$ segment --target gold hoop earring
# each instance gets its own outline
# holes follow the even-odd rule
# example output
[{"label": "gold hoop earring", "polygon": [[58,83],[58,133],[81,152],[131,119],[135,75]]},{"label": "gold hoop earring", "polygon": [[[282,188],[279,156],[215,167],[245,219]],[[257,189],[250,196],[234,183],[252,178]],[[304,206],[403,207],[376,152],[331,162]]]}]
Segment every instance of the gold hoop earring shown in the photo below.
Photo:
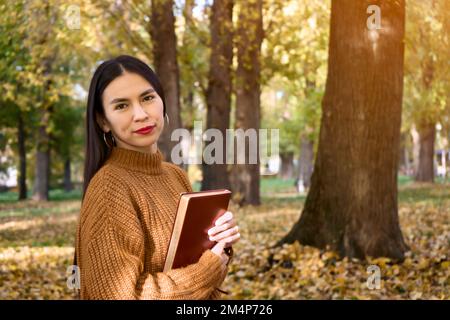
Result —
[{"label": "gold hoop earring", "polygon": [[[104,132],[103,135],[104,140],[105,144],[109,147],[107,148],[112,148],[112,147],[108,142],[106,136],[106,132]],[[115,140],[111,132],[111,138],[113,143],[113,147],[115,144]]]},{"label": "gold hoop earring", "polygon": [[169,117],[167,113],[166,112],[165,116],[168,126],[170,122],[169,121]]}]

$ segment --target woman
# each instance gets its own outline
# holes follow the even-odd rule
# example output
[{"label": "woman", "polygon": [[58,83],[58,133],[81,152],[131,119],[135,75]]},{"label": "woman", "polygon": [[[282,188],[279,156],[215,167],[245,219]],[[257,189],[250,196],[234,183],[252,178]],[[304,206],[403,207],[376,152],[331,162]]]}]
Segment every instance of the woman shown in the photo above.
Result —
[{"label": "woman", "polygon": [[100,64],[94,74],[90,85],[86,117],[87,139],[84,179],[83,199],[77,232],[75,260],[79,268],[81,284],[80,299],[220,299],[220,286],[226,276],[230,255],[228,249],[241,238],[232,213],[228,212],[217,221],[216,226],[209,230],[210,239],[217,242],[213,248],[204,252],[197,263],[163,273],[163,264],[168,247],[180,192],[193,191],[184,171],[175,165],[162,161],[162,155],[156,144],[164,126],[164,120],[167,116],[163,90],[156,75],[144,62],[129,56],[120,56]]}]

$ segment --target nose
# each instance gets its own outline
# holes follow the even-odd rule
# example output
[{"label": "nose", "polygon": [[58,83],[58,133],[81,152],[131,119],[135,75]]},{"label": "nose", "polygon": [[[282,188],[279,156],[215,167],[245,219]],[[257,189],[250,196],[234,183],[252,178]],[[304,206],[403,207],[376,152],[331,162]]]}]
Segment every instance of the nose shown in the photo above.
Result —
[{"label": "nose", "polygon": [[145,120],[148,118],[148,115],[144,109],[141,105],[140,103],[135,103],[133,109],[134,114],[134,118],[136,121]]}]

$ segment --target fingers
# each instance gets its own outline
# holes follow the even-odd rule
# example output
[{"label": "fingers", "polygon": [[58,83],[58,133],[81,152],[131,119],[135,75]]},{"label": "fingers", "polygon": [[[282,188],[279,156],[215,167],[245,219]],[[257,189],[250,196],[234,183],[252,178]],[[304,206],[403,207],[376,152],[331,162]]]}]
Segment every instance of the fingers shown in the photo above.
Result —
[{"label": "fingers", "polygon": [[208,230],[208,234],[213,237],[222,232],[226,230],[231,229],[236,226],[236,222],[233,218],[233,220],[218,226],[212,227],[212,228]]},{"label": "fingers", "polygon": [[216,220],[215,225],[218,226],[234,218],[232,212],[228,211],[226,211],[223,215]]},{"label": "fingers", "polygon": [[227,211],[215,222],[215,226],[208,230],[209,239],[212,241],[223,242],[226,248],[232,245],[237,242],[240,238],[239,228],[236,224],[236,222],[233,218],[233,212]]},{"label": "fingers", "polygon": [[238,225],[233,227],[226,230],[216,234],[214,236],[210,236],[210,240],[213,241],[220,241],[224,239],[234,235],[238,233],[239,229]]},{"label": "fingers", "polygon": [[240,237],[240,233],[237,233],[225,238],[218,243],[222,242],[226,245],[223,247],[228,247],[233,245],[234,244],[239,241]]}]

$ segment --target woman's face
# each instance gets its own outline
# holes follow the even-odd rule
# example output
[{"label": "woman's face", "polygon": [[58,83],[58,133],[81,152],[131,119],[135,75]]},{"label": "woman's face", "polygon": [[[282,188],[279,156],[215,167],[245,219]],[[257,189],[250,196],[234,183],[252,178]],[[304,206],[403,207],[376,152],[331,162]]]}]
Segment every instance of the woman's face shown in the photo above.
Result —
[{"label": "woman's face", "polygon": [[[125,72],[120,76],[113,80],[105,89],[102,96],[103,109],[106,119],[98,118],[97,121],[105,133],[111,131],[118,147],[124,148],[147,153],[155,153],[157,150],[157,141],[164,127],[163,105],[163,101],[147,80],[135,73]],[[136,133],[136,130],[149,126],[153,127],[152,132],[145,134]]]}]

